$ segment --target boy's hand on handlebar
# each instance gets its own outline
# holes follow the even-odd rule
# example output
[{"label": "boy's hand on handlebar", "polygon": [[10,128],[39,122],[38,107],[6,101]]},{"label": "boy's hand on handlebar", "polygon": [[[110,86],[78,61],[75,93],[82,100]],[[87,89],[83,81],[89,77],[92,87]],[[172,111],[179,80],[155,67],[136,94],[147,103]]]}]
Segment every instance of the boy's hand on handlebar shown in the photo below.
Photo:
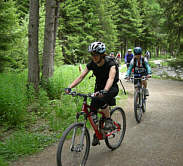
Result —
[{"label": "boy's hand on handlebar", "polygon": [[95,97],[98,96],[98,98],[100,94],[99,91],[95,92],[94,95]]},{"label": "boy's hand on handlebar", "polygon": [[125,76],[125,78],[123,79],[130,80],[130,77],[129,76]]},{"label": "boy's hand on handlebar", "polygon": [[150,76],[148,73],[147,78],[151,78],[151,74]]},{"label": "boy's hand on handlebar", "polygon": [[65,89],[65,93],[67,93],[67,94],[71,92],[72,89],[70,88],[65,88],[64,91]]},{"label": "boy's hand on handlebar", "polygon": [[94,96],[101,97],[102,97],[109,92],[105,90],[101,90],[99,91],[94,93]]}]

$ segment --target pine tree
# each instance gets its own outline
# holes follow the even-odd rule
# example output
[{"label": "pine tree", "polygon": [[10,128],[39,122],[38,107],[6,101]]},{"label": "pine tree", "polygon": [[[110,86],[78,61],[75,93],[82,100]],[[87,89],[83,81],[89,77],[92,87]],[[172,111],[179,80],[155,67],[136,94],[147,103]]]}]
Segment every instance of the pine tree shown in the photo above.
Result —
[{"label": "pine tree", "polygon": [[97,9],[96,5],[96,1],[90,0],[86,2],[82,0],[69,0],[61,4],[61,17],[59,31],[59,39],[61,40],[62,46],[62,50],[64,58],[65,63],[76,63],[80,62],[87,61],[88,57],[88,53],[87,51],[88,49],[88,45],[92,42],[93,42],[102,38],[103,34],[102,26],[100,25],[98,15],[96,11]]},{"label": "pine tree", "polygon": [[19,35],[17,31],[18,25],[17,17],[16,13],[16,9],[13,1],[11,0],[7,1],[0,1],[0,72],[2,72],[7,61],[8,62],[12,62],[13,60],[11,56],[12,56],[12,49],[14,44],[15,44],[14,42]]}]

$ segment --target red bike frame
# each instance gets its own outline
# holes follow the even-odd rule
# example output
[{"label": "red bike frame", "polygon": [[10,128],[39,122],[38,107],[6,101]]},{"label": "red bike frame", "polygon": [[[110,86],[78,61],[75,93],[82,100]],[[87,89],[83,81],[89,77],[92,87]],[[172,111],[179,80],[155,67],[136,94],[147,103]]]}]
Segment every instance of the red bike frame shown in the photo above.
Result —
[{"label": "red bike frame", "polygon": [[[99,126],[95,124],[92,118],[92,114],[91,112],[89,113],[88,109],[91,109],[90,105],[88,105],[86,100],[84,98],[84,101],[82,107],[82,112],[85,112],[89,121],[90,121],[90,123],[92,126],[95,132],[98,139],[100,140],[104,139],[104,136],[103,135],[98,129]],[[121,130],[120,125],[115,122],[113,122],[114,124],[117,128],[117,129],[112,131],[112,132],[105,134],[105,137],[111,136],[112,134],[116,132]],[[105,116],[103,112],[97,112],[101,114],[102,114],[102,118],[106,117]],[[102,128],[103,126],[105,124],[102,124]]]}]

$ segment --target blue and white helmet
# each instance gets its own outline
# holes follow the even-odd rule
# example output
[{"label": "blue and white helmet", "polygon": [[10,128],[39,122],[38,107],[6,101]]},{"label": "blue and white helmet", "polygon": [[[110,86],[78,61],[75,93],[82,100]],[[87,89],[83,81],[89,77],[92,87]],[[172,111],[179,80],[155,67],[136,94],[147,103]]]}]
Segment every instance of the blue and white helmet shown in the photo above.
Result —
[{"label": "blue and white helmet", "polygon": [[134,54],[137,55],[141,55],[142,53],[142,48],[140,47],[135,47],[134,50]]},{"label": "blue and white helmet", "polygon": [[101,54],[102,54],[106,51],[105,44],[101,42],[94,42],[90,44],[88,50],[90,52],[95,52]]}]

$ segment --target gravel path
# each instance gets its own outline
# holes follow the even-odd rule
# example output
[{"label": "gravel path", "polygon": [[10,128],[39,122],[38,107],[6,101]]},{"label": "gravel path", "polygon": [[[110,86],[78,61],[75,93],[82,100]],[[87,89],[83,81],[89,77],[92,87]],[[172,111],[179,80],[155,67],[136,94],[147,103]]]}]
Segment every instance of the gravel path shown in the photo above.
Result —
[{"label": "gravel path", "polygon": [[[126,89],[129,93],[128,103],[123,103],[123,99],[121,102],[127,118],[127,129],[124,140],[121,145],[120,148],[114,151],[110,151],[102,141],[101,145],[96,147],[91,147],[90,154],[86,166],[183,166],[183,97],[183,82],[178,81],[160,80],[151,79],[148,84],[150,95],[147,102],[147,111],[144,115],[141,123],[139,124],[136,123],[133,110],[133,84],[129,82],[123,82]],[[56,144],[49,147],[42,152],[32,156],[21,159],[15,162],[10,166],[56,166],[56,156],[57,144]]]}]

